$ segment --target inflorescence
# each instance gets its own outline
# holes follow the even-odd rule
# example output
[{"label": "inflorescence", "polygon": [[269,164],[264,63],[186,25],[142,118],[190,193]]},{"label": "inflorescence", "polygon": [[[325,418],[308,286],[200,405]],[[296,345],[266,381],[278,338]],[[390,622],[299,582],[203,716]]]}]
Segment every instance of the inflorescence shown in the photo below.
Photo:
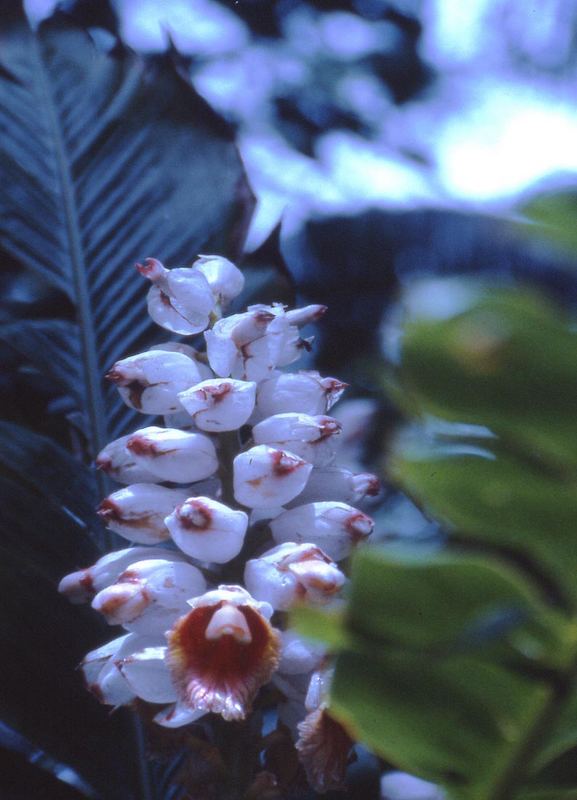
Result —
[{"label": "inflorescence", "polygon": [[251,306],[243,313],[221,317],[222,309],[243,290],[244,276],[228,259],[201,255],[190,268],[166,269],[156,258],[136,267],[152,284],[148,294],[148,311],[155,323],[179,336],[205,335],[206,353],[174,340],[116,362],[107,374],[126,404],[142,413],[164,416],[165,427],[149,426],[109,443],[96,458],[97,467],[124,486],[102,501],[98,512],[108,528],[134,545],[103,556],[92,566],[64,577],[59,588],[72,602],[89,602],[112,625],[121,625],[127,633],[88,654],[81,665],[87,684],[102,702],[117,708],[137,698],[160,706],[154,722],[169,728],[185,726],[212,712],[232,721],[246,718],[260,688],[271,681],[276,688],[278,719],[290,728],[311,784],[322,791],[340,785],[352,742],[327,711],[331,664],[327,651],[286,629],[286,612],[297,602],[326,606],[338,603],[347,579],[338,564],[372,533],[373,520],[355,506],[379,489],[375,476],[334,466],[342,425],[328,413],[347,385],[313,371],[284,372],[311,344],[300,336],[301,327],[322,317],[326,307],[315,305],[289,311],[281,304]]}]

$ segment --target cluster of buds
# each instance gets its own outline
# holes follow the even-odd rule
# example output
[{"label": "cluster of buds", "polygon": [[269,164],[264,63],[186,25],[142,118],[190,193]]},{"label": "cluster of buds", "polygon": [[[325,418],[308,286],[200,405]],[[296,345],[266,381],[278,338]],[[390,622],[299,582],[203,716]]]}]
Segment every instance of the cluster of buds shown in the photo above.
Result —
[{"label": "cluster of buds", "polygon": [[[144,427],[109,444],[97,456],[95,465],[123,486],[102,501],[98,512],[108,528],[133,545],[104,556],[94,565],[64,577],[59,588],[72,602],[90,602],[109,624],[122,626],[126,633],[85,656],[82,668],[88,685],[101,701],[115,707],[140,699],[158,706],[155,722],[164,727],[182,727],[212,712],[228,720],[243,720],[251,711],[261,687],[272,682],[280,720],[290,727],[309,777],[317,789],[326,790],[339,785],[352,743],[327,712],[330,654],[286,629],[287,611],[300,602],[326,606],[339,602],[347,581],[340,563],[373,532],[373,520],[356,506],[379,489],[376,477],[335,466],[341,425],[329,412],[346,388],[341,381],[310,371],[284,372],[312,342],[301,337],[299,328],[320,318],[326,308],[316,305],[290,311],[280,304],[251,306],[243,313],[222,317],[223,307],[243,289],[243,275],[232,263],[218,256],[201,256],[191,267],[168,270],[154,258],[136,267],[151,283],[147,307],[154,322],[181,336],[204,333],[205,353],[179,342],[169,342],[116,362],[105,376],[116,385],[124,402],[138,412],[162,416],[164,425]],[[319,681],[323,687],[322,700],[310,700]]]}]

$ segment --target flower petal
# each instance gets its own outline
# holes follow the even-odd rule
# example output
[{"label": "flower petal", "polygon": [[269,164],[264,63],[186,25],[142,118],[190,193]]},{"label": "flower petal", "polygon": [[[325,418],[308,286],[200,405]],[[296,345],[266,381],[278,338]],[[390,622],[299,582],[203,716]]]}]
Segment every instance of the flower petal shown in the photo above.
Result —
[{"label": "flower petal", "polygon": [[[168,664],[181,699],[193,709],[218,713],[226,719],[243,719],[250,710],[253,698],[260,687],[269,680],[279,661],[279,640],[277,634],[251,599],[240,605],[243,595],[231,596],[232,602],[226,599],[214,603],[216,592],[211,592],[195,600],[193,609],[178,621],[167,635],[169,646]],[[227,587],[221,587],[222,596],[227,597]]]}]

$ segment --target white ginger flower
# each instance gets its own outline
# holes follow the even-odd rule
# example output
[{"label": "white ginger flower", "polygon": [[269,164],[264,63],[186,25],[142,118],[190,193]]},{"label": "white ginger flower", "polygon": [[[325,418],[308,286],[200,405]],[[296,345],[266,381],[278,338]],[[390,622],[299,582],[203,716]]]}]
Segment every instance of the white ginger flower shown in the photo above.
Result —
[{"label": "white ginger flower", "polygon": [[289,412],[273,415],[254,426],[252,433],[255,444],[260,445],[264,444],[275,447],[284,448],[296,454],[315,466],[327,466],[335,459],[337,446],[336,441],[341,432],[341,424],[332,417],[323,415],[311,416],[306,414]]},{"label": "white ginger flower", "polygon": [[308,343],[300,338],[297,325],[293,324],[281,304],[271,306],[261,305],[250,306],[246,312],[221,319],[205,335],[209,362],[216,375],[258,382],[270,376],[276,367],[291,363],[300,357],[303,347],[308,347]]},{"label": "white ginger flower", "polygon": [[328,556],[336,561],[346,558],[354,547],[365,540],[374,530],[374,520],[359,510],[345,503],[330,501],[322,502],[310,503],[287,510],[271,521],[270,526],[273,537],[277,543],[290,542],[311,542],[318,546]]},{"label": "white ginger flower", "polygon": [[273,609],[266,603],[257,602],[240,586],[221,586],[189,602],[191,610],[177,621],[168,633],[168,664],[181,702],[193,710],[217,713],[230,720],[243,719],[251,709],[252,702],[259,688],[267,682],[278,665],[279,653],[279,635],[268,623]]},{"label": "white ginger flower", "polygon": [[95,460],[96,467],[118,482],[126,484],[141,483],[154,483],[159,481],[158,477],[146,467],[142,460],[138,460],[132,452],[125,447],[132,435],[125,435],[109,443],[100,451]]},{"label": "white ginger flower", "polygon": [[313,502],[332,500],[348,503],[358,503],[368,496],[372,497],[377,495],[380,490],[380,482],[376,475],[369,473],[354,473],[349,470],[334,466],[315,467],[312,471],[308,481],[302,493],[288,504],[289,508]]},{"label": "white ginger flower", "polygon": [[239,454],[233,462],[234,496],[238,502],[250,508],[270,508],[276,506],[281,506],[298,495],[303,489],[312,470],[312,465],[290,452],[269,447],[265,445],[259,445]]},{"label": "white ginger flower", "polygon": [[133,633],[129,633],[111,641],[87,654],[80,665],[87,688],[94,694],[101,703],[115,707],[127,704],[136,697],[136,693],[128,683],[119,670],[117,665],[118,661],[145,647],[160,643],[159,639],[147,636],[141,636]]},{"label": "white ginger flower", "polygon": [[380,787],[380,797],[384,800],[447,800],[447,796],[444,790],[440,787],[430,782],[421,779],[410,774],[397,771],[392,771],[382,776]]},{"label": "white ginger flower", "polygon": [[58,587],[58,591],[66,596],[69,601],[75,604],[85,603],[92,599],[98,592],[115,582],[118,578],[131,564],[148,559],[164,559],[169,558],[174,561],[186,561],[185,556],[175,552],[170,552],[161,548],[137,546],[111,552],[104,555],[92,566],[71,573],[62,578]]},{"label": "white ginger flower", "polygon": [[206,278],[215,299],[220,304],[227,304],[241,293],[244,287],[245,281],[243,273],[230,261],[224,257],[213,255],[200,255],[193,264],[193,268],[199,270]]},{"label": "white ginger flower", "polygon": [[300,371],[295,373],[280,373],[261,382],[258,386],[257,392],[256,411],[260,419],[283,413],[296,412],[312,415],[326,414],[342,395],[347,385],[333,377],[322,378],[317,371]]},{"label": "white ginger flower", "polygon": [[219,378],[203,381],[192,386],[178,395],[178,399],[199,429],[215,433],[236,430],[246,423],[254,410],[256,394],[256,383],[224,378]]},{"label": "white ginger flower", "polygon": [[178,505],[185,501],[190,494],[188,489],[171,489],[153,484],[133,484],[116,491],[102,501],[97,512],[108,528],[129,540],[141,544],[155,544],[169,539],[170,535],[164,520]]},{"label": "white ginger flower", "polygon": [[321,644],[305,640],[292,630],[288,630],[281,633],[281,651],[278,672],[287,675],[292,675],[309,673],[318,668],[326,656],[326,648]]},{"label": "white ginger flower", "polygon": [[145,634],[163,633],[187,608],[187,600],[191,597],[203,592],[206,588],[206,582],[200,570],[189,563],[164,559],[150,559],[131,564],[117,579],[116,582],[98,592],[92,602],[92,607],[103,615],[110,625],[122,624],[129,631]]},{"label": "white ginger flower", "polygon": [[286,542],[247,562],[244,577],[247,588],[254,597],[267,602],[276,610],[287,610],[297,602],[304,601],[314,605],[325,605],[333,602],[346,582],[346,578],[333,561],[318,547],[313,544],[297,544]]},{"label": "white ginger flower", "polygon": [[191,268],[166,269],[161,262],[153,258],[146,258],[144,264],[136,264],[138,271],[152,282],[147,298],[148,312],[154,322],[166,329],[179,334],[190,335],[202,332],[208,327],[215,305],[215,298],[206,277],[201,271]]},{"label": "white ginger flower", "polygon": [[137,431],[127,438],[125,448],[131,453],[136,465],[152,473],[157,481],[170,481],[178,483],[188,483],[202,480],[214,474],[218,468],[218,460],[214,445],[210,438],[202,434],[182,431],[178,429],[151,426]]},{"label": "white ginger flower", "polygon": [[233,559],[242,549],[248,524],[248,517],[245,512],[233,509],[208,497],[189,497],[166,518],[165,523],[173,540],[184,553],[201,561],[220,563],[225,563]]},{"label": "white ginger flower", "polygon": [[130,407],[143,413],[152,414],[171,414],[182,410],[177,394],[206,378],[207,368],[181,352],[158,349],[148,351],[117,361],[105,377],[116,385],[123,400]]}]

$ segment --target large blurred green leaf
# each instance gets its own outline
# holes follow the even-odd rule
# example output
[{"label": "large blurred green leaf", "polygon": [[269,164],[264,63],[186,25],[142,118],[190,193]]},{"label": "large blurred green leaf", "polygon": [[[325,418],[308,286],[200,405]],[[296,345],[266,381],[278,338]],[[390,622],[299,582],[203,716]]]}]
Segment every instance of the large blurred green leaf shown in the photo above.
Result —
[{"label": "large blurred green leaf", "polygon": [[398,767],[444,785],[460,800],[509,800],[522,797],[532,769],[573,745],[572,733],[566,729],[549,752],[538,756],[534,739],[557,700],[557,680],[572,671],[575,646],[571,625],[563,615],[553,611],[519,573],[493,561],[446,554],[423,558],[409,552],[390,553],[369,548],[355,557],[349,601],[345,613],[298,610],[293,615],[300,630],[324,641],[339,653],[331,694],[331,711],[362,741]]},{"label": "large blurred green leaf", "polygon": [[577,393],[577,334],[560,312],[543,299],[520,290],[482,290],[465,282],[459,287],[446,283],[446,296],[456,295],[454,311],[439,318],[426,310],[409,317],[404,327],[399,378],[403,393],[423,411],[449,420],[486,425],[505,440],[536,458],[541,457],[560,469],[577,467],[577,427],[574,420],[575,400]]},{"label": "large blurred green leaf", "polygon": [[575,521],[577,517],[577,481],[559,479],[534,464],[522,461],[499,445],[496,440],[485,439],[478,444],[456,437],[445,443],[431,441],[423,430],[417,427],[409,436],[401,436],[390,458],[390,475],[431,514],[446,524],[449,529],[463,537],[500,548],[531,562],[547,580],[561,590],[563,597],[575,607],[577,603],[577,548],[575,538]]}]

